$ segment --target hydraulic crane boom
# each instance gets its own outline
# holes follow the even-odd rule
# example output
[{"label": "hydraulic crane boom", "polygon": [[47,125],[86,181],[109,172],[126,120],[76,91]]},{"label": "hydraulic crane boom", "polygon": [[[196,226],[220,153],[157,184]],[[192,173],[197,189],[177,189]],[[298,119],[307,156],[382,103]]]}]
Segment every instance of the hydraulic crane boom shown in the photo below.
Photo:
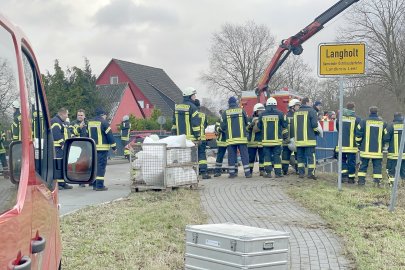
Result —
[{"label": "hydraulic crane boom", "polygon": [[318,32],[323,29],[325,24],[359,0],[341,0],[335,4],[319,16],[309,25],[295,35],[285,40],[283,40],[261,78],[256,89],[256,93],[258,97],[258,99],[262,92],[266,91],[268,97],[269,95],[268,84],[272,77],[287,58],[291,52],[296,55],[300,55],[303,51],[302,44]]}]

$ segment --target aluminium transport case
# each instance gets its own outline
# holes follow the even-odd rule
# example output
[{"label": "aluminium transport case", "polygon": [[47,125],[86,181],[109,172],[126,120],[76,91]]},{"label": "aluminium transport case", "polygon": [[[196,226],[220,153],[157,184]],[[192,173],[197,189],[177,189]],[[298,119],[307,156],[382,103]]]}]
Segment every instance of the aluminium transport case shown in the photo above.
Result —
[{"label": "aluminium transport case", "polygon": [[185,270],[229,270],[239,269],[284,270],[288,268],[289,232],[284,232],[272,230],[227,223],[221,224],[191,225],[186,226],[186,243],[185,266]]}]

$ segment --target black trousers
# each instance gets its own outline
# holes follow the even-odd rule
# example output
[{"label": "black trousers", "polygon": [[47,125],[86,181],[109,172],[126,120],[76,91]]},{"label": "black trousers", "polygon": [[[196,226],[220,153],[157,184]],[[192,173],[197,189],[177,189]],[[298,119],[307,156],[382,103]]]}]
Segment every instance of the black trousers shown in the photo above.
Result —
[{"label": "black trousers", "polygon": [[104,180],[106,169],[107,163],[108,151],[97,151],[97,175],[95,183],[95,188],[103,188],[104,186]]}]

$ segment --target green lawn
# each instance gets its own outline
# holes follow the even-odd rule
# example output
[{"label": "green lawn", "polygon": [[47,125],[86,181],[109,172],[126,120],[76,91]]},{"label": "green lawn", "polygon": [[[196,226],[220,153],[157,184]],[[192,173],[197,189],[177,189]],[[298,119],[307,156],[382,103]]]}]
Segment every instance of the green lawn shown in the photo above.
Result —
[{"label": "green lawn", "polygon": [[91,269],[180,269],[184,269],[185,229],[186,224],[201,224],[207,222],[202,210],[198,191],[181,189],[173,192],[143,192],[132,194],[127,199],[95,207],[86,208],[74,214],[63,217],[61,223],[62,231],[63,253],[62,265],[64,270]]},{"label": "green lawn", "polygon": [[358,269],[368,270],[373,269],[405,269],[405,191],[403,187],[399,190],[397,206],[395,212],[389,212],[388,207],[390,200],[391,190],[387,187],[375,188],[369,180],[364,188],[356,185],[343,184],[342,192],[337,191],[336,175],[321,174],[318,181],[309,180],[301,181],[287,187],[287,193],[300,202],[306,207],[322,216],[333,230],[344,240],[347,255],[353,259]]}]

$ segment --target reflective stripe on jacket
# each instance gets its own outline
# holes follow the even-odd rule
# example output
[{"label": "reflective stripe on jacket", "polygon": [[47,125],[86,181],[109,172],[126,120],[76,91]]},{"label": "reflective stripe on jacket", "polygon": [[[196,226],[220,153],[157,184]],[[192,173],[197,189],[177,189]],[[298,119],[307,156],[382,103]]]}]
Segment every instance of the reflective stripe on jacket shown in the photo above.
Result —
[{"label": "reflective stripe on jacket", "polygon": [[361,121],[356,129],[356,143],[359,144],[360,154],[361,157],[379,159],[383,158],[383,154],[382,152],[384,136],[387,134],[386,125],[383,120],[379,118],[377,114],[371,114],[368,118]]},{"label": "reflective stripe on jacket", "polygon": [[[356,146],[355,134],[356,128],[360,122],[362,120],[357,116],[343,116],[342,119],[343,126],[342,133],[342,152],[345,153],[357,153],[358,149],[357,144]],[[337,130],[339,130],[339,120],[337,120],[336,123]],[[338,151],[340,147],[336,146],[336,151]]]},{"label": "reflective stripe on jacket", "polygon": [[189,97],[185,97],[182,104],[176,104],[174,113],[173,118],[172,134],[177,135],[186,135],[187,139],[192,140],[197,140],[200,135],[200,120],[198,114],[197,108],[194,104]]},{"label": "reflective stripe on jacket", "polygon": [[[396,160],[399,156],[399,151],[400,143],[404,127],[402,119],[397,120],[399,121],[395,121],[387,127],[387,134],[385,138],[385,142],[389,144],[387,158]],[[405,150],[404,150],[402,158],[405,160]]]},{"label": "reflective stripe on jacket", "polygon": [[306,105],[302,105],[300,109],[294,113],[293,120],[293,124],[295,143],[297,147],[316,146],[316,134],[318,126],[317,115],[316,111],[311,107]]},{"label": "reflective stripe on jacket", "polygon": [[248,144],[247,137],[247,129],[246,131],[247,123],[247,117],[246,113],[242,108],[238,108],[236,104],[234,104],[228,109],[223,112],[221,125],[221,129],[225,132],[226,136],[226,140],[228,145],[241,144]]},{"label": "reflective stripe on jacket", "polygon": [[109,126],[108,122],[101,117],[97,116],[92,120],[88,122],[88,129],[89,137],[93,139],[95,142],[97,151],[108,151],[110,148],[114,149],[116,148],[116,144],[113,136],[111,128]]},{"label": "reflective stripe on jacket", "polygon": [[266,106],[266,111],[262,112],[259,118],[258,127],[261,131],[262,137],[262,144],[265,148],[265,146],[277,146],[282,145],[283,138],[288,138],[288,123],[286,117],[283,113],[272,106]]}]

